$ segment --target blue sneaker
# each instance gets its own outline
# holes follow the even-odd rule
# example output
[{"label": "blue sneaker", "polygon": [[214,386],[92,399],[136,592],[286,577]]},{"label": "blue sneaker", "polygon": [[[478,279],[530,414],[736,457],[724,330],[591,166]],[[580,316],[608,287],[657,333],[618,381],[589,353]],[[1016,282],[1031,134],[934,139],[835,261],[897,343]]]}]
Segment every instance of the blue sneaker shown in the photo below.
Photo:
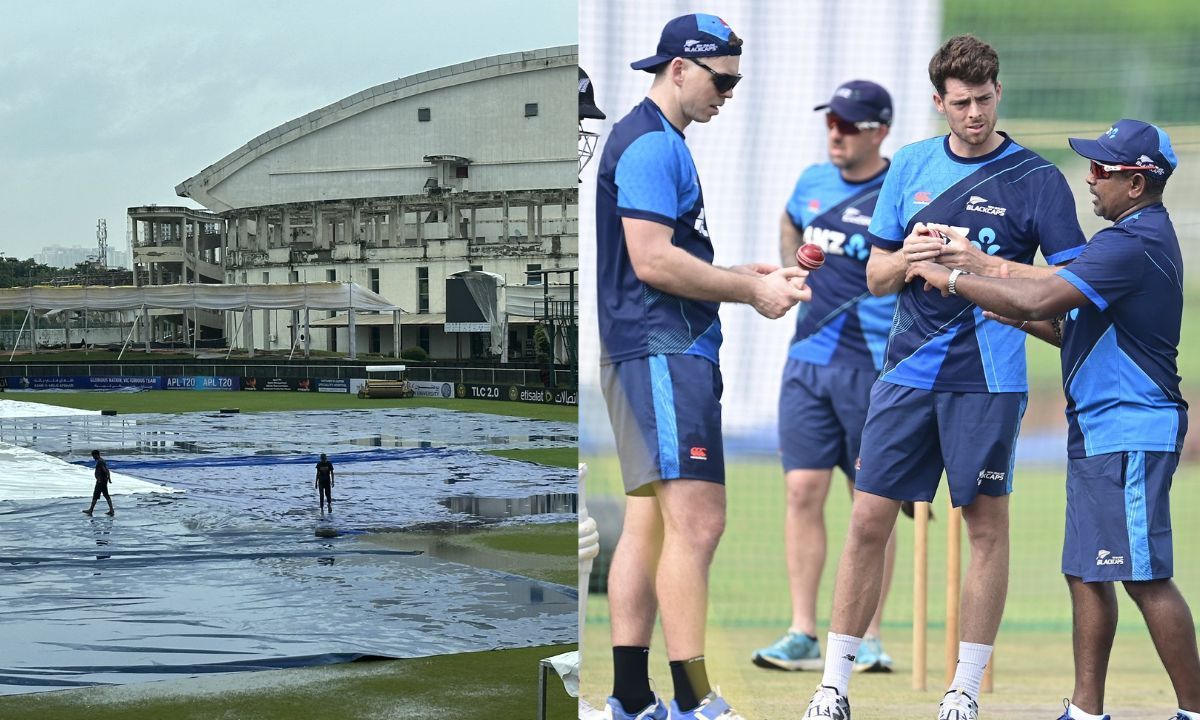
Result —
[{"label": "blue sneaker", "polygon": [[702,699],[697,707],[687,712],[681,711],[675,701],[671,701],[669,716],[669,720],[746,720],[743,716],[735,712],[719,694],[719,689],[715,689]]},{"label": "blue sneaker", "polygon": [[756,651],[752,657],[752,662],[759,667],[792,671],[821,671],[824,666],[818,642],[803,633],[789,632],[771,646]]},{"label": "blue sneaker", "polygon": [[622,704],[614,697],[608,697],[602,718],[606,720],[668,720],[669,714],[668,708],[656,694],[654,703],[633,714],[626,712]]},{"label": "blue sneaker", "polygon": [[853,670],[857,672],[873,672],[888,673],[892,672],[893,660],[882,648],[880,640],[876,637],[867,636],[863,638],[857,650]]},{"label": "blue sneaker", "polygon": [[[1064,711],[1058,720],[1072,720],[1072,716],[1070,714],[1070,706],[1071,704],[1069,699],[1064,698],[1063,703],[1064,707]],[[1107,715],[1102,716],[1102,720],[1111,720],[1111,716]]]}]

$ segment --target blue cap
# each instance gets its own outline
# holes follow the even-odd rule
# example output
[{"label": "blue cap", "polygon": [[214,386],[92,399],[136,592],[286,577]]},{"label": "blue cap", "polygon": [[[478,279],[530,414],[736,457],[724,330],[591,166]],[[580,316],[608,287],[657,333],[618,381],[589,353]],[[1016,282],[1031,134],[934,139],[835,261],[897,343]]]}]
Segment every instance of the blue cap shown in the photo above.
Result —
[{"label": "blue cap", "polygon": [[1145,167],[1151,173],[1159,179],[1166,180],[1178,165],[1178,160],[1167,134],[1159,127],[1139,120],[1121,119],[1095,140],[1068,138],[1071,148],[1085,158],[1107,164]]},{"label": "blue cap", "polygon": [[742,51],[739,42],[736,46],[729,44],[733,31],[725,21],[715,15],[705,14],[689,14],[670,20],[663,28],[655,55],[632,63],[632,69],[653,72],[660,66],[676,57],[691,58],[740,55]]},{"label": "blue cap", "polygon": [[892,120],[892,103],[890,95],[885,88],[873,82],[864,80],[852,80],[839,86],[828,103],[816,106],[814,110],[828,109],[839,117],[849,122],[879,122],[889,126]]}]

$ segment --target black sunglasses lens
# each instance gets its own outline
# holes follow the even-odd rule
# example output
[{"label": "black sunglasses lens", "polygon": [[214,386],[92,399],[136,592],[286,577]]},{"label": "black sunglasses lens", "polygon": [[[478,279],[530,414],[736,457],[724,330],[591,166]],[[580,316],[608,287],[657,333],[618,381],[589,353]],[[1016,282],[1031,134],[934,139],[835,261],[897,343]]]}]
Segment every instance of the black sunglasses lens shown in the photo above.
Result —
[{"label": "black sunglasses lens", "polygon": [[741,75],[720,74],[716,74],[713,79],[717,90],[722,93],[728,92],[734,89],[741,79]]}]

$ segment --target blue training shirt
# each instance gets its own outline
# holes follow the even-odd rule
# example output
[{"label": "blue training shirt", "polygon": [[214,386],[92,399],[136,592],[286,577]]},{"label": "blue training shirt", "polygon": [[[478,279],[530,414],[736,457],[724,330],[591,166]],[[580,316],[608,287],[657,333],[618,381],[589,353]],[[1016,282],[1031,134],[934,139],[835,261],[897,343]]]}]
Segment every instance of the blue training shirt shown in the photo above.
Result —
[{"label": "blue training shirt", "polygon": [[[897,153],[882,188],[870,228],[872,244],[889,251],[898,250],[916,222],[934,222],[954,226],[984,252],[1021,263],[1031,263],[1039,246],[1047,262],[1053,265],[1071,261],[1087,246],[1075,214],[1075,204],[1064,176],[1053,164],[1007,137],[995,151],[977,158],[961,158],[951,152],[947,135],[907,145]],[[938,291],[925,291],[923,282],[908,283],[900,293],[880,380],[921,389],[964,392],[1026,392],[1025,332],[983,317],[980,308],[958,296],[942,297]]]},{"label": "blue training shirt", "polygon": [[1076,260],[1056,273],[1080,290],[1091,303],[1069,312],[1063,326],[1062,369],[1067,405],[1069,456],[1074,458],[1129,451],[1180,452],[1187,427],[1187,404],[1180,394],[1177,358],[1183,307],[1183,271],[1180,247],[1166,207],[1159,203],[1144,208],[1096,234]]},{"label": "blue training shirt", "polygon": [[681,132],[671,125],[654,102],[646,98],[614,126],[603,150],[598,171],[596,210],[597,244],[596,292],[603,364],[662,354],[695,354],[717,363],[722,337],[718,313],[719,303],[691,300],[662,292],[638,280],[630,260],[621,219],[632,218],[660,223],[673,229],[672,243],[711,265],[714,255],[704,218],[703,196],[695,166]]},{"label": "blue training shirt", "polygon": [[871,295],[866,284],[866,264],[870,251],[868,229],[887,169],[864,181],[852,182],[844,179],[839,168],[830,163],[812,165],[802,173],[786,206],[786,212],[807,243],[815,244],[825,252],[825,265],[808,276],[807,284],[813,291],[812,301],[801,305],[788,357],[819,365],[836,365],[875,370],[881,370],[897,295],[878,298]]}]

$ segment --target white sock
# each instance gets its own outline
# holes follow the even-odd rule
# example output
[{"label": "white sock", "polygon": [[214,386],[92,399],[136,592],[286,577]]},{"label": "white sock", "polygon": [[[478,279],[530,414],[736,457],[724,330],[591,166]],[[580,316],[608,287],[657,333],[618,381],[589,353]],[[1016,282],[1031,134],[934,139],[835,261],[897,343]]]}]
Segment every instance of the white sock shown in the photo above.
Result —
[{"label": "white sock", "polygon": [[1188,720],[1200,720],[1200,712],[1188,711],[1181,708],[1177,711],[1179,715],[1181,715]]},{"label": "white sock", "polygon": [[973,643],[959,642],[959,656],[954,679],[949,690],[959,689],[974,699],[978,698],[984,672],[987,663],[990,659],[993,646]]},{"label": "white sock", "polygon": [[1068,717],[1074,720],[1103,720],[1104,715],[1096,715],[1087,713],[1072,703],[1069,706],[1068,713]]},{"label": "white sock", "polygon": [[852,671],[855,655],[862,638],[828,632],[827,637],[827,653],[822,681],[822,685],[835,688],[841,695],[847,696],[849,680]]}]

